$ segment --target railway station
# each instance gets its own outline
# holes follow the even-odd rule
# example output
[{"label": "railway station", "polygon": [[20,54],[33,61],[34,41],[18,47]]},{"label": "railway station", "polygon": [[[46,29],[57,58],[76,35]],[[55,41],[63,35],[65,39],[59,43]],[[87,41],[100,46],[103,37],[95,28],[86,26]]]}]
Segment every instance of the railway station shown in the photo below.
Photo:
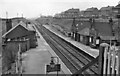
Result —
[{"label": "railway station", "polygon": [[[27,18],[23,16],[23,14],[22,13],[20,17],[18,13],[16,17],[9,17],[10,13],[6,12],[6,18],[4,18],[0,17],[0,46],[0,75],[7,75],[28,76],[82,76],[120,76],[120,1],[119,3],[110,6],[103,7],[101,6],[99,10],[96,5],[96,7],[89,7],[85,10],[81,10],[80,8],[68,8],[67,10],[60,12],[62,13],[57,13],[53,16],[50,15],[46,16],[40,14],[40,17],[31,18]],[[33,11],[29,12],[27,15],[31,14]],[[44,3],[48,3],[49,6],[49,2],[42,2]],[[19,1],[16,3],[21,4]],[[28,8],[28,6],[26,10],[30,10]],[[35,10],[34,8],[34,13],[36,13]],[[26,1],[22,1],[23,3]],[[37,11],[38,13],[38,9],[37,7]],[[73,3],[74,5],[78,6]],[[48,8],[47,4],[46,7]],[[40,3],[39,0],[38,3]],[[34,4],[34,2],[31,3]],[[36,3],[35,6],[37,5]],[[50,10],[49,13],[51,12]]]}]

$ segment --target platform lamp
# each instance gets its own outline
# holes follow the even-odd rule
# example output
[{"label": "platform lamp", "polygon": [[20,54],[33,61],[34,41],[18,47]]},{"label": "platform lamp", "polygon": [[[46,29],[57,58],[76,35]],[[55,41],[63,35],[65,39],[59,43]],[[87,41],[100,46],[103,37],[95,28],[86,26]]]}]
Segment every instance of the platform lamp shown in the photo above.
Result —
[{"label": "platform lamp", "polygon": [[55,67],[54,58],[55,57],[51,57],[51,60],[50,65],[52,68]]},{"label": "platform lamp", "polygon": [[75,29],[75,18],[73,18],[72,26],[71,27],[71,33],[72,31],[71,35],[72,33],[72,39],[74,39]]}]

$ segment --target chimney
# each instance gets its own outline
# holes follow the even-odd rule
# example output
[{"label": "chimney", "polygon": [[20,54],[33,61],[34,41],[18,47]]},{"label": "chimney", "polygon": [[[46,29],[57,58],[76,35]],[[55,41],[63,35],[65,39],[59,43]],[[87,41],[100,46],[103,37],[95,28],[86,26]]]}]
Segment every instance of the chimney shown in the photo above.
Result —
[{"label": "chimney", "polygon": [[95,29],[95,19],[91,18],[89,19],[90,23],[90,29]]},{"label": "chimney", "polygon": [[75,32],[75,27],[76,29],[75,22],[75,18],[73,18],[73,20],[71,30],[73,32]]},{"label": "chimney", "polygon": [[12,20],[11,19],[7,19],[6,22],[6,31],[9,31],[12,27]]},{"label": "chimney", "polygon": [[115,34],[114,35],[113,25],[113,21],[111,17],[109,20],[110,27],[112,31],[113,37]]}]

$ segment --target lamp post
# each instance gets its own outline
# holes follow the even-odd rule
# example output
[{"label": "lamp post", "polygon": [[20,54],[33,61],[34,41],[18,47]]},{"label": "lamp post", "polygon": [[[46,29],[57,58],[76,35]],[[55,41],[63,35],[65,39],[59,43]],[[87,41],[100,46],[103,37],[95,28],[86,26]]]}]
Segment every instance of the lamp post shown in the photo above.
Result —
[{"label": "lamp post", "polygon": [[76,24],[75,31],[75,41],[79,40],[77,39],[78,35],[77,33],[78,31],[78,24]]},{"label": "lamp post", "polygon": [[71,29],[72,33],[72,39],[74,39],[75,29],[75,18],[73,18],[73,21]]}]

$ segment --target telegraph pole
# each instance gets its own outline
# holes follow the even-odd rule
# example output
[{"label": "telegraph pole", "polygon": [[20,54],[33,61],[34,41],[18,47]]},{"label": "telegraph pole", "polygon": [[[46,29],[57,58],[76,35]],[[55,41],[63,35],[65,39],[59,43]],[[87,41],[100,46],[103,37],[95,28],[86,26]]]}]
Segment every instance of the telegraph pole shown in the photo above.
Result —
[{"label": "telegraph pole", "polygon": [[8,17],[8,12],[6,10],[6,20]]},{"label": "telegraph pole", "polygon": [[17,16],[18,18],[18,14],[17,12]]},{"label": "telegraph pole", "polygon": [[23,15],[22,13],[22,17],[23,19]]}]

